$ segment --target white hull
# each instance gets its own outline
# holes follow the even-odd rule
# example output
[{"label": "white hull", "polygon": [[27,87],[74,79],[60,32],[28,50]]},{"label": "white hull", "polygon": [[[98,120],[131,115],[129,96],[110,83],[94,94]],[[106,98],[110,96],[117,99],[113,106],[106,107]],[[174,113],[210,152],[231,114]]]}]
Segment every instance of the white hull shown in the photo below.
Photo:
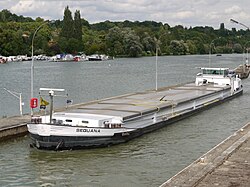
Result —
[{"label": "white hull", "polygon": [[[28,128],[31,135],[33,141],[33,145],[38,148],[47,149],[51,149],[55,150],[60,149],[74,149],[94,147],[101,147],[125,142],[131,139],[139,136],[143,134],[160,128],[166,125],[182,119],[207,108],[225,101],[241,94],[242,94],[242,90],[240,90],[232,96],[226,92],[218,93],[210,97],[206,98],[202,98],[185,103],[181,104],[173,110],[172,108],[168,108],[160,112],[156,113],[149,114],[145,116],[132,119],[127,121],[123,128],[110,129],[100,128],[95,128],[77,127],[61,125],[47,124],[28,124]],[[81,141],[76,141],[77,138]],[[42,141],[43,138],[46,141]],[[224,97],[222,98],[222,94]]]},{"label": "white hull", "polygon": [[[156,92],[150,91],[121,96],[85,104],[74,110],[70,111],[54,113],[51,119],[46,116],[40,117],[37,119],[33,119],[33,123],[27,124],[31,137],[33,146],[43,149],[73,149],[108,146],[114,144],[125,142],[131,139],[160,128],[168,124],[184,118],[210,107],[242,94],[243,91],[240,79],[227,75],[227,69],[215,69],[204,69],[209,73],[204,76],[197,74],[196,83],[189,83],[172,87],[162,88]],[[219,73],[215,76],[214,73]]]},{"label": "white hull", "polygon": [[102,137],[113,136],[118,133],[124,133],[136,130],[137,129],[131,129],[123,128],[115,129],[95,128],[76,127],[68,126],[61,126],[49,124],[28,124],[28,128],[30,133],[32,134],[36,134],[40,136],[57,136],[76,137]]}]

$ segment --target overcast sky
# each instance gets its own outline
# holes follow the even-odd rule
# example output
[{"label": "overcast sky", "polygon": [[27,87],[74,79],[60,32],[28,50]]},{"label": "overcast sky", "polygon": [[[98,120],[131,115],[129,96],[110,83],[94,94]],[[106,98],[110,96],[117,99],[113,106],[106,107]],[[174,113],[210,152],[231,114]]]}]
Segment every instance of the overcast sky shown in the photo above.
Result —
[{"label": "overcast sky", "polygon": [[65,7],[68,5],[73,15],[76,10],[80,10],[81,16],[91,23],[101,22],[106,20],[115,21],[122,21],[126,20],[135,21],[141,21],[150,20],[169,24],[170,26],[181,25],[185,27],[204,26],[211,26],[215,28],[219,28],[220,23],[225,23],[225,27],[229,29],[233,27],[245,29],[245,28],[237,24],[231,23],[230,20],[232,18],[250,27],[250,0],[74,0],[76,1],[58,0],[0,0],[0,9],[7,9],[16,14],[34,18],[39,17],[51,20],[58,19],[62,20]]}]

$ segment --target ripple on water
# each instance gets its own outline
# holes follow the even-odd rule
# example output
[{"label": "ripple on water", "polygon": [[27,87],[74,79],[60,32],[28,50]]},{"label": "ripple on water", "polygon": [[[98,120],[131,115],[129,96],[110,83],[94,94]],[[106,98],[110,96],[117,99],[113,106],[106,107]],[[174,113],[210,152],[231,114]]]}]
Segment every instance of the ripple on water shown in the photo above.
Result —
[{"label": "ripple on water", "polygon": [[[143,136],[127,143],[106,148],[86,150],[54,152],[37,150],[29,147],[29,138],[25,137],[0,143],[0,186],[83,186],[89,187],[98,186],[107,187],[126,186],[145,187],[158,186],[179,171],[245,124],[249,120],[250,100],[250,80],[243,80],[245,90],[243,96],[230,101],[173,124],[154,132]],[[45,76],[38,73],[36,81],[37,88],[45,83],[68,89],[75,102],[85,101],[153,88],[155,84],[154,77],[151,70],[155,67],[154,58],[139,58],[137,59],[121,59],[116,61],[99,63],[80,63],[73,66],[69,63],[38,63],[39,69],[46,69]],[[206,56],[183,56],[179,57],[159,57],[159,76],[159,85],[165,86],[183,82],[191,81],[197,71],[195,67],[205,66],[207,62]],[[28,68],[29,64],[18,65],[10,64],[9,71],[0,68],[1,80],[9,79],[5,81],[0,81],[0,87],[6,87],[7,84],[24,92],[24,98],[29,96],[27,84],[18,85],[14,77],[19,66],[24,71],[24,65]],[[224,60],[221,65],[227,65],[232,68],[236,66],[235,62],[239,62],[243,57],[236,55],[231,62],[231,56],[223,55]],[[0,106],[3,106],[2,101],[9,102],[11,106],[16,106],[0,89]],[[13,112],[17,108],[8,108],[4,113],[0,107],[1,114]],[[23,82],[29,79],[26,74],[17,79]],[[74,72],[74,76],[68,73],[68,67]],[[56,77],[52,77],[51,69],[56,73]],[[191,73],[185,74],[187,67]],[[113,63],[108,69],[108,63]],[[48,81],[53,79],[55,82]]]}]

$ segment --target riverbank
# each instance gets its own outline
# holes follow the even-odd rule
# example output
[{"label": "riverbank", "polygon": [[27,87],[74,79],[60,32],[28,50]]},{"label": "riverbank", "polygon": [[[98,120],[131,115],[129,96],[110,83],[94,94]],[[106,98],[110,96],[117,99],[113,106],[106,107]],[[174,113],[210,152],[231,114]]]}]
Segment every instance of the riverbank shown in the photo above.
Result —
[{"label": "riverbank", "polygon": [[199,158],[193,163],[161,185],[161,187],[180,186],[182,187],[189,186],[187,187],[194,186],[202,187],[207,186],[219,186],[223,187],[230,186],[248,186],[250,181],[249,177],[250,173],[249,167],[250,161],[249,153],[250,155],[250,123],[248,123],[238,131],[216,146],[211,150]]}]

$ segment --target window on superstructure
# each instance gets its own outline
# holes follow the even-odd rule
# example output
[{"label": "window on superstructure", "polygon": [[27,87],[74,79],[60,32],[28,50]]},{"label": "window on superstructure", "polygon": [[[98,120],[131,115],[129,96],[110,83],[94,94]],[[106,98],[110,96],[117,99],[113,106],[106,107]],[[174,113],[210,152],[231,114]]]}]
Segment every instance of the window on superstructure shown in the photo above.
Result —
[{"label": "window on superstructure", "polygon": [[228,71],[227,70],[223,70],[209,69],[203,69],[202,73],[204,74],[211,75],[227,75],[228,73]]},{"label": "window on superstructure", "polygon": [[72,120],[68,119],[64,120],[67,122],[72,122]]},{"label": "window on superstructure", "polygon": [[88,121],[84,121],[83,119],[82,123],[86,124],[90,123]]}]

